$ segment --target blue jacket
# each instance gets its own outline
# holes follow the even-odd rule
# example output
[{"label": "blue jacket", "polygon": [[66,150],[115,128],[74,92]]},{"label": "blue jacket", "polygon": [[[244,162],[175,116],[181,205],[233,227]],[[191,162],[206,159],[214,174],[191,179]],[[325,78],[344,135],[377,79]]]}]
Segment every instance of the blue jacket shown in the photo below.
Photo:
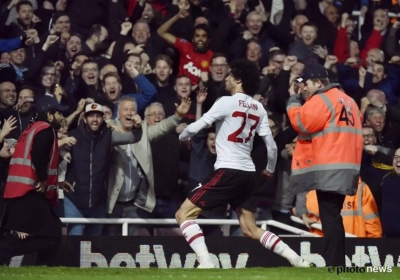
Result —
[{"label": "blue jacket", "polygon": [[11,39],[0,39],[0,53],[9,52],[10,52],[19,48],[20,48],[21,44],[21,42],[20,38],[15,38]]},{"label": "blue jacket", "polygon": [[[134,82],[138,85],[142,92],[140,93],[135,93],[121,94],[121,98],[125,96],[132,97],[136,100],[137,106],[137,113],[141,115],[143,114],[146,108],[151,102],[155,97],[157,93],[157,91],[153,84],[144,76],[141,74],[134,79]],[[118,103],[115,103],[113,113],[113,118],[116,118],[117,116],[118,107]]]}]

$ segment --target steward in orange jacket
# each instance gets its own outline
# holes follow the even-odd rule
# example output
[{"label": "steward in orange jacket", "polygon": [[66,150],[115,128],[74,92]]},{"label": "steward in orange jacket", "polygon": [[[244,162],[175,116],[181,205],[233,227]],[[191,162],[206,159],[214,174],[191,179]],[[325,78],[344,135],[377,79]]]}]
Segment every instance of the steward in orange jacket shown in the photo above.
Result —
[{"label": "steward in orange jacket", "polygon": [[[355,196],[346,196],[341,213],[345,232],[355,235],[358,237],[377,238],[382,238],[382,229],[377,207],[375,200],[368,186],[359,179],[358,189]],[[298,194],[296,200],[296,214],[299,213],[306,212],[308,217],[315,219],[317,223],[320,222],[319,210],[316,191],[311,191],[308,193]],[[323,233],[319,230],[311,228],[311,232],[318,235],[323,236]]]},{"label": "steward in orange jacket", "polygon": [[[322,65],[313,64],[305,67],[301,78],[304,83],[302,94],[292,94],[287,103],[287,111],[290,122],[294,129],[299,132],[299,140],[296,145],[293,157],[290,184],[296,193],[308,192],[316,189],[325,242],[325,249],[324,256],[327,266],[345,266],[345,232],[343,226],[342,218],[340,214],[346,195],[354,196],[357,190],[363,146],[362,125],[362,117],[357,105],[354,100],[339,89],[339,84],[329,84],[328,73]],[[303,137],[304,141],[300,141]]]}]

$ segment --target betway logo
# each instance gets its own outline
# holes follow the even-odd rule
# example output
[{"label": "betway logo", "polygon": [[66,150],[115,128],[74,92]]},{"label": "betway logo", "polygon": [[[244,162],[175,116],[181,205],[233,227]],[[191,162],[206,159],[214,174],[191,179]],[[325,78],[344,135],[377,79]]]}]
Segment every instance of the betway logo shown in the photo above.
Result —
[{"label": "betway logo", "polygon": [[[91,253],[91,241],[81,241],[80,264],[80,268],[86,268],[90,267],[94,264],[98,267],[107,268],[105,267],[116,268],[123,267],[134,268],[138,267],[143,268],[150,268],[150,264],[155,264],[159,268],[195,268],[196,256],[194,253],[186,254],[183,266],[182,265],[182,260],[180,254],[176,253],[172,253],[170,264],[167,264],[164,250],[162,245],[152,245],[154,253],[150,253],[150,245],[139,245],[139,252],[134,256],[128,253],[117,253],[111,260],[109,264],[104,256],[100,253]],[[233,268],[230,254],[226,253],[222,253],[217,256],[214,254],[210,254],[216,268],[230,269]],[[235,268],[245,268],[249,257],[248,254],[243,253],[238,255]]]},{"label": "betway logo", "polygon": [[[363,267],[367,265],[374,267],[394,267],[394,257],[390,254],[386,255],[384,263],[382,265],[379,255],[377,246],[360,246],[355,246],[355,252],[352,256],[352,260],[346,255],[346,266],[349,267],[353,266]],[[313,263],[318,267],[325,267],[326,263],[323,257],[319,254],[311,253],[311,246],[310,242],[305,241],[301,242],[300,255],[306,260]],[[395,265],[400,268],[400,255]],[[366,247],[368,252],[365,251]]]}]

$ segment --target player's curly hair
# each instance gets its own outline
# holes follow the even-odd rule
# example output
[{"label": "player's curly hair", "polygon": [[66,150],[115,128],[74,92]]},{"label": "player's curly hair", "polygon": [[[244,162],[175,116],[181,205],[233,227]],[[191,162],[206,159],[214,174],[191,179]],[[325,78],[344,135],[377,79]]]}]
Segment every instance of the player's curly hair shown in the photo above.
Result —
[{"label": "player's curly hair", "polygon": [[243,89],[245,94],[252,96],[258,92],[260,85],[260,75],[258,67],[254,62],[249,61],[245,59],[237,59],[230,63],[231,75],[237,80],[241,80]]}]

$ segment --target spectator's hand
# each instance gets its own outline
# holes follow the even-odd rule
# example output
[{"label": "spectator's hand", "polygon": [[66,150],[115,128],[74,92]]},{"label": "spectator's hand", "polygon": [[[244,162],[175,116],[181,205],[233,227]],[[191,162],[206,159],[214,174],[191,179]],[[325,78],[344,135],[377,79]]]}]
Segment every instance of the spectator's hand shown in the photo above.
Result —
[{"label": "spectator's hand", "polygon": [[189,109],[190,109],[191,101],[189,97],[183,97],[179,106],[176,103],[174,104],[176,109],[176,114],[181,118],[188,113]]},{"label": "spectator's hand", "polygon": [[65,154],[63,158],[63,160],[64,160],[68,163],[70,163],[72,159],[71,155],[69,152]]},{"label": "spectator's hand", "polygon": [[47,51],[49,47],[55,43],[59,38],[57,35],[49,35],[47,38],[45,43],[42,48],[43,51]]},{"label": "spectator's hand", "polygon": [[127,53],[130,54],[134,54],[141,55],[139,54],[143,53],[144,49],[144,45],[142,44],[135,46],[134,49],[131,50]]},{"label": "spectator's hand", "polygon": [[59,185],[60,188],[64,191],[68,193],[69,192],[74,192],[74,188],[69,182],[65,181],[63,183],[62,181]]},{"label": "spectator's hand", "polygon": [[357,59],[353,57],[351,57],[347,59],[344,64],[347,66],[352,66],[357,64]]},{"label": "spectator's hand", "polygon": [[359,78],[365,79],[366,74],[367,72],[365,68],[364,67],[360,67],[359,70]]},{"label": "spectator's hand", "polygon": [[143,52],[140,55],[141,60],[141,64],[142,68],[141,66],[142,71],[143,73],[143,71],[148,63],[149,63],[150,59],[149,55]]},{"label": "spectator's hand", "polygon": [[290,144],[286,144],[288,145],[285,145],[285,149],[288,155],[291,157],[293,156],[294,148],[294,146]]},{"label": "spectator's hand", "polygon": [[346,23],[349,18],[349,14],[347,13],[343,13],[341,17],[341,26],[342,28],[346,28]]},{"label": "spectator's hand", "polygon": [[4,119],[4,122],[2,128],[0,132],[0,139],[3,140],[8,136],[10,132],[14,130],[16,128],[15,123],[16,125],[17,120],[15,117],[11,116],[7,119]]},{"label": "spectator's hand", "polygon": [[374,98],[369,98],[370,104],[375,107],[380,108],[381,108],[383,104],[379,101],[378,100],[376,97],[372,97]]},{"label": "spectator's hand", "polygon": [[253,37],[253,36],[250,31],[246,30],[245,32],[244,30],[243,37],[246,41],[252,39]]},{"label": "spectator's hand", "polygon": [[333,65],[337,64],[338,60],[338,58],[336,56],[332,55],[328,55],[325,60],[325,62],[324,66],[326,69],[330,69]]},{"label": "spectator's hand", "polygon": [[182,19],[188,17],[189,15],[190,4],[189,3],[187,0],[181,0],[178,5],[180,10],[179,9],[179,14],[178,12],[177,16]]},{"label": "spectator's hand", "polygon": [[64,94],[64,92],[63,88],[59,85],[57,84],[54,89],[53,94],[54,96],[57,100],[59,102],[61,101]]},{"label": "spectator's hand", "polygon": [[70,75],[73,79],[74,76],[79,76],[81,68],[81,64],[75,61],[71,66]]},{"label": "spectator's hand", "polygon": [[365,112],[366,108],[371,104],[369,99],[367,97],[363,97],[361,100],[360,109],[362,112]]},{"label": "spectator's hand", "polygon": [[35,43],[39,43],[40,41],[40,39],[38,33],[36,29],[30,29],[26,31],[26,34],[29,39],[33,39],[31,40]]},{"label": "spectator's hand", "polygon": [[29,235],[30,234],[22,232],[16,231],[14,232],[17,234],[18,238],[22,240],[26,239]]},{"label": "spectator's hand", "polygon": [[258,4],[255,8],[255,11],[259,13],[261,16],[263,22],[266,22],[268,20],[269,14],[268,12],[267,14],[264,6],[261,0],[259,0],[259,6]]},{"label": "spectator's hand", "polygon": [[365,19],[366,14],[368,10],[368,7],[366,6],[362,6],[360,10],[360,13],[361,17]]},{"label": "spectator's hand", "polygon": [[328,53],[326,46],[323,47],[319,45],[315,45],[317,46],[313,46],[313,52],[318,55],[321,59],[325,59],[327,57]]},{"label": "spectator's hand", "polygon": [[391,64],[400,64],[400,56],[393,56],[389,62]]},{"label": "spectator's hand", "polygon": [[205,84],[208,82],[209,77],[208,72],[204,71],[202,71],[201,74],[201,83],[202,81],[204,85]]},{"label": "spectator's hand", "polygon": [[197,104],[203,104],[205,101],[207,97],[207,88],[203,87],[198,91],[196,98]]},{"label": "spectator's hand", "polygon": [[43,8],[47,10],[53,10],[55,9],[53,4],[50,2],[46,0],[46,1],[43,2]]},{"label": "spectator's hand", "polygon": [[56,69],[57,70],[61,71],[64,67],[64,63],[61,61],[56,61],[54,65]]},{"label": "spectator's hand", "polygon": [[135,78],[139,75],[139,71],[134,67],[134,64],[128,61],[128,62],[125,63],[126,68],[127,70],[127,74],[128,74],[130,78],[134,79]]},{"label": "spectator's hand", "polygon": [[400,22],[396,20],[393,24],[392,27],[392,28],[397,30],[398,29],[400,28]]},{"label": "spectator's hand", "polygon": [[75,113],[78,114],[82,113],[84,109],[86,104],[90,104],[91,103],[87,102],[87,99],[81,99],[79,102],[76,110]]},{"label": "spectator's hand", "polygon": [[276,70],[275,66],[266,66],[268,67],[264,67],[262,70],[262,75],[264,75],[265,76],[274,74],[275,68]]},{"label": "spectator's hand", "polygon": [[20,111],[21,108],[24,103],[30,103],[28,102],[32,103],[34,102],[34,98],[30,98],[32,97],[28,98],[25,98],[18,100],[17,104],[13,107],[14,110],[19,111]]},{"label": "spectator's hand", "polygon": [[375,155],[378,150],[376,146],[374,145],[366,145],[365,144],[364,149],[368,154]]},{"label": "spectator's hand", "polygon": [[117,132],[124,133],[125,131],[119,126],[115,123],[115,122],[111,121],[107,123],[107,127]]},{"label": "spectator's hand", "polygon": [[302,217],[303,222],[307,228],[311,229],[311,225],[318,222],[317,221],[317,220],[314,219],[307,216],[307,214],[303,214]]},{"label": "spectator's hand", "polygon": [[46,183],[45,181],[43,182],[37,182],[34,187],[35,188],[37,192],[45,192],[46,188]]},{"label": "spectator's hand", "polygon": [[133,116],[134,127],[138,129],[141,128],[142,124],[142,120],[139,114],[137,114]]},{"label": "spectator's hand", "polygon": [[76,138],[72,137],[66,137],[62,139],[61,140],[61,141],[64,145],[68,146],[72,146],[76,144],[77,142]]},{"label": "spectator's hand", "polygon": [[188,125],[186,124],[188,123],[182,123],[178,125],[175,130],[177,134],[181,134]]},{"label": "spectator's hand", "polygon": [[32,17],[32,23],[37,23],[41,22],[41,20],[38,16],[34,15]]},{"label": "spectator's hand", "polygon": [[121,26],[121,35],[122,35],[126,36],[132,28],[132,23],[128,21],[126,21],[122,23]]},{"label": "spectator's hand", "polygon": [[65,32],[61,34],[61,43],[65,45],[69,40],[71,36],[70,33],[66,32]]},{"label": "spectator's hand", "polygon": [[286,56],[283,64],[283,68],[285,71],[289,71],[297,62],[297,57],[295,56]]},{"label": "spectator's hand", "polygon": [[290,96],[292,96],[300,93],[301,91],[301,87],[298,87],[296,92],[296,88],[295,83],[292,83],[291,87],[289,88],[289,92]]},{"label": "spectator's hand", "polygon": [[263,101],[263,96],[260,94],[255,94],[253,97],[254,100],[261,102]]},{"label": "spectator's hand", "polygon": [[265,169],[262,171],[262,175],[266,177],[271,178],[273,177],[273,172],[268,171],[270,170]]},{"label": "spectator's hand", "polygon": [[8,6],[8,8],[7,6],[8,10],[10,10],[15,7],[16,7],[16,5],[22,0],[12,0]]}]

